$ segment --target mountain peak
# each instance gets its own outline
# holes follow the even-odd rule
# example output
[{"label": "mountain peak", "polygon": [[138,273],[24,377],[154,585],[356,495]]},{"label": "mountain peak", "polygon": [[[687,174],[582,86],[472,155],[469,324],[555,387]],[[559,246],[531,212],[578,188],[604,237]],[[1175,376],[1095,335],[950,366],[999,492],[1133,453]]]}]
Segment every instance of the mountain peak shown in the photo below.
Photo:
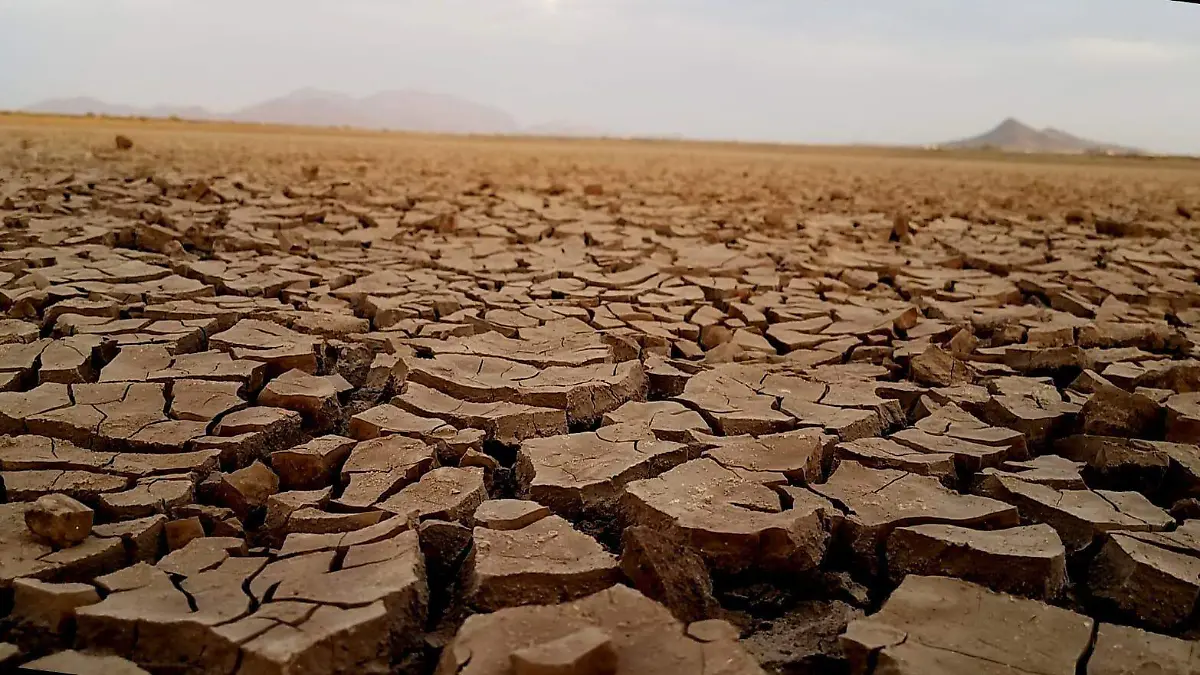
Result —
[{"label": "mountain peak", "polygon": [[1041,130],[1029,126],[1013,117],[1008,117],[990,131],[978,136],[943,144],[941,147],[952,149],[991,149],[1012,152],[1081,154],[1088,153],[1119,153],[1124,154],[1138,151],[1114,145],[1092,141],[1074,136],[1066,132],[1051,127]]},{"label": "mountain peak", "polygon": [[1005,130],[1033,130],[1033,128],[1017,119],[1013,117],[1007,117],[995,128],[996,131]]}]

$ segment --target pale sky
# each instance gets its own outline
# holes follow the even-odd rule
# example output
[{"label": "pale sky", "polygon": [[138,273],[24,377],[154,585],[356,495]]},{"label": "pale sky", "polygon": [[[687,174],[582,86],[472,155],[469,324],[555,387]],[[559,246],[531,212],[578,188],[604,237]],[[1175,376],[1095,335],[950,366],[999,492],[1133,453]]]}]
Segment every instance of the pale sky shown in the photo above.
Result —
[{"label": "pale sky", "polygon": [[46,98],[84,96],[125,104],[196,104],[224,112],[308,86],[362,96],[387,89],[417,89],[456,95],[506,110],[525,126],[561,122],[618,134],[679,134],[691,137],[796,142],[933,143],[978,134],[1008,116],[1099,140],[1161,151],[1200,153],[1200,5],[1162,0],[0,0],[0,108],[20,108]]}]

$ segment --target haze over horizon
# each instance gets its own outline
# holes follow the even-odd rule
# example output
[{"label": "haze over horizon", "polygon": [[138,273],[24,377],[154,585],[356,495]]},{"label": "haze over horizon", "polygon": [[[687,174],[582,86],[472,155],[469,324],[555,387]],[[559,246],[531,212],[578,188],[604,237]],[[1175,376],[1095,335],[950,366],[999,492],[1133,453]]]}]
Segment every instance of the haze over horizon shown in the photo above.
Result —
[{"label": "haze over horizon", "polygon": [[343,0],[335,4],[313,0],[212,0],[203,4],[176,0],[0,0],[0,73],[0,108],[19,109],[45,99],[84,96],[126,105],[198,105],[214,111],[231,111],[310,86],[360,97],[384,90],[412,89],[453,95],[509,112],[525,127],[556,123],[622,135],[665,135],[754,141],[923,144],[976,135],[1010,115],[1037,127],[1053,126],[1083,137],[1161,152],[1200,153],[1200,6],[1163,0],[1017,0],[1007,3],[964,3],[947,0],[862,0],[851,5],[813,1],[755,0],[752,4],[715,0]]}]

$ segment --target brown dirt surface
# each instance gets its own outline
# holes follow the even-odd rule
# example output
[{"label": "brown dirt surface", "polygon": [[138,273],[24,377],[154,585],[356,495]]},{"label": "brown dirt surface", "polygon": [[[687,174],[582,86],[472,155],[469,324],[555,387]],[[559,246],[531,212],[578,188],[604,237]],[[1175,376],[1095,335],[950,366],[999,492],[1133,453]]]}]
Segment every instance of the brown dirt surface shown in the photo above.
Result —
[{"label": "brown dirt surface", "polygon": [[437,136],[264,126],[0,115],[0,667],[191,675],[507,674],[1088,673],[1195,673],[1200,613],[1200,402],[1200,163],[1180,159],[1014,156],[969,152]]}]

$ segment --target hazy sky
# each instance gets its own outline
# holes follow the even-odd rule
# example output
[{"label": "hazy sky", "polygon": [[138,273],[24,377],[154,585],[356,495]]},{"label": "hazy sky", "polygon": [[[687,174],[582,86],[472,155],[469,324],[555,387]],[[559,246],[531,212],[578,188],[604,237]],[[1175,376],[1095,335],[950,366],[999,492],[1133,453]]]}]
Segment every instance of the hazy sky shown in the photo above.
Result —
[{"label": "hazy sky", "polygon": [[455,94],[502,108],[526,125],[563,122],[618,134],[681,134],[702,137],[809,142],[933,142],[973,135],[1012,115],[1036,126],[1055,126],[1083,136],[1156,150],[1200,153],[1200,6],[1165,0],[0,0],[0,107],[17,108],[51,97],[86,95],[129,104],[179,103],[229,110],[307,86],[363,95],[386,89],[418,89]]}]

